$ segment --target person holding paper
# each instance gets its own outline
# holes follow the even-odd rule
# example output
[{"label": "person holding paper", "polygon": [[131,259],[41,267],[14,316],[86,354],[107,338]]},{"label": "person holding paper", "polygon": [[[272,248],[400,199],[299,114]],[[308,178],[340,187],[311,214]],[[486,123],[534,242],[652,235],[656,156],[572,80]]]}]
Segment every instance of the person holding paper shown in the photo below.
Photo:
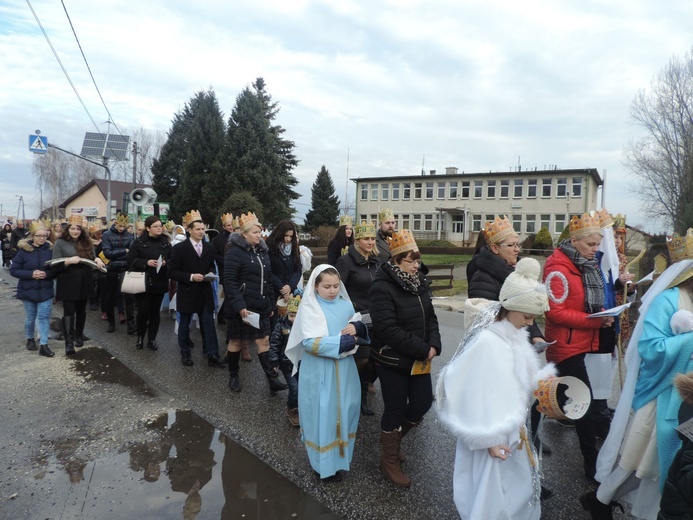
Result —
[{"label": "person holding paper", "polygon": [[158,216],[148,216],[144,222],[144,230],[141,235],[134,240],[128,253],[127,262],[129,270],[142,271],[146,272],[146,292],[134,295],[137,305],[136,323],[137,327],[137,334],[136,349],[142,349],[144,345],[144,337],[147,332],[147,348],[154,350],[158,349],[155,341],[160,323],[160,310],[164,295],[168,290],[168,262],[172,249],[168,236],[163,233],[163,224]]}]

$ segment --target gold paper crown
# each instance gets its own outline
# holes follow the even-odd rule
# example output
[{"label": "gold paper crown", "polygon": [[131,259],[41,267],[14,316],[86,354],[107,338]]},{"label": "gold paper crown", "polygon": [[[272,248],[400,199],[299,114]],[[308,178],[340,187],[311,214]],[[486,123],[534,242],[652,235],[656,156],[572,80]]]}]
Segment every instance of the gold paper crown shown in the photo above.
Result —
[{"label": "gold paper crown", "polygon": [[232,221],[232,223],[233,229],[237,229],[241,227],[240,221],[240,217],[235,217]]},{"label": "gold paper crown", "polygon": [[126,214],[120,213],[116,216],[115,220],[116,224],[127,226],[130,222],[129,216]]},{"label": "gold paper crown", "polygon": [[175,222],[172,220],[168,220],[164,225],[165,229],[170,233],[172,232],[175,226]]},{"label": "gold paper crown", "polygon": [[681,260],[688,259],[693,259],[693,228],[689,228],[684,236],[681,236],[674,232],[672,236],[667,238],[667,247],[672,264]]},{"label": "gold paper crown", "polygon": [[258,220],[254,212],[248,212],[248,213],[240,215],[239,220],[239,227],[244,228],[253,225],[257,225],[258,227],[262,227]]},{"label": "gold paper crown", "polygon": [[33,235],[39,231],[45,231],[50,228],[46,226],[46,221],[36,220],[30,225],[29,230],[32,236]]},{"label": "gold paper crown", "polygon": [[614,232],[623,233],[627,232],[626,231],[626,215],[621,215],[620,213],[613,217],[614,225]]},{"label": "gold paper crown", "polygon": [[496,244],[501,242],[509,236],[517,235],[513,228],[511,223],[506,215],[501,218],[500,216],[496,216],[493,222],[488,221],[485,223],[484,232],[487,242],[491,244]]},{"label": "gold paper crown", "polygon": [[354,226],[354,239],[356,240],[364,238],[375,238],[376,234],[376,229],[375,224],[371,221],[363,221],[358,225]]},{"label": "gold paper crown", "polygon": [[407,229],[393,232],[389,245],[391,256],[395,256],[401,253],[412,251],[418,251],[418,247],[415,241],[413,234]]},{"label": "gold paper crown", "polygon": [[599,219],[600,228],[604,229],[608,227],[613,226],[614,222],[611,215],[606,208],[603,208],[596,213]]},{"label": "gold paper crown", "polygon": [[352,226],[353,222],[351,216],[347,215],[344,215],[340,217],[339,221],[339,225],[342,226]]},{"label": "gold paper crown", "polygon": [[229,213],[222,214],[221,219],[222,224],[226,224],[227,221],[230,220],[233,222],[234,220],[233,214],[229,212]]},{"label": "gold paper crown", "polygon": [[601,229],[599,217],[597,215],[593,215],[589,213],[584,213],[581,217],[573,216],[569,224],[569,233],[571,238],[578,238],[595,234],[601,234]]},{"label": "gold paper crown", "polygon": [[379,224],[385,221],[391,220],[395,220],[394,215],[391,209],[387,208],[378,213],[378,222]]},{"label": "gold paper crown", "polygon": [[183,226],[187,228],[192,222],[198,221],[202,221],[201,213],[197,210],[191,210],[186,213],[183,217],[182,222],[183,222]]},{"label": "gold paper crown", "polygon": [[[578,419],[585,415],[590,405],[591,400],[588,388],[577,378],[570,376],[563,376],[539,381],[537,390],[533,393],[538,402],[536,409],[541,413],[555,419]],[[562,408],[558,401],[558,388],[559,384],[567,385],[571,404],[566,403]]]},{"label": "gold paper crown", "polygon": [[100,227],[95,224],[91,225],[90,225],[88,229],[89,233],[93,236],[98,230],[99,232]]},{"label": "gold paper crown", "polygon": [[79,214],[72,214],[68,217],[67,222],[69,226],[76,225],[83,226],[83,219],[81,215]]},{"label": "gold paper crown", "polygon": [[297,312],[301,302],[301,297],[302,296],[298,295],[297,296],[293,296],[289,298],[287,305],[287,312],[290,313],[295,313]]}]

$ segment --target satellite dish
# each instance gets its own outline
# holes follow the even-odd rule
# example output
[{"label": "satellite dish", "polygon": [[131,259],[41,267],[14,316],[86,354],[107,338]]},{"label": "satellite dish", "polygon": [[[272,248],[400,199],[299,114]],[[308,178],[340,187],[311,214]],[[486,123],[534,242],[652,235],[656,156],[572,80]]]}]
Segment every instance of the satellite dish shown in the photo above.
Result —
[{"label": "satellite dish", "polygon": [[138,207],[144,206],[146,204],[152,204],[156,202],[157,198],[157,193],[153,189],[149,188],[139,188],[132,191],[129,196],[131,203]]}]

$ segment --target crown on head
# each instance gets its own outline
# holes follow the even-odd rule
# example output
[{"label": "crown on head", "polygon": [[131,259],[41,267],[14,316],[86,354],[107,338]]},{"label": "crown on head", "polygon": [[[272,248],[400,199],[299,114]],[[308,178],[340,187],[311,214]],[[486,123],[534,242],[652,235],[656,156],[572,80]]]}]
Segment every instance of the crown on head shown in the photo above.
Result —
[{"label": "crown on head", "polygon": [[299,306],[301,302],[301,297],[302,296],[299,295],[295,296],[291,296],[288,301],[287,304],[287,313],[296,313],[298,310]]},{"label": "crown on head", "polygon": [[120,213],[116,216],[115,220],[116,224],[126,226],[130,223],[130,219],[128,215],[123,213]]},{"label": "crown on head", "polygon": [[240,215],[239,220],[240,227],[245,230],[251,226],[255,226],[262,227],[258,220],[257,216],[252,212],[249,211],[248,213]]},{"label": "crown on head", "polygon": [[514,230],[511,223],[506,215],[501,218],[500,216],[496,216],[493,222],[488,221],[485,223],[484,232],[487,242],[491,244],[496,244],[501,242],[510,236],[516,236],[517,234]]},{"label": "crown on head", "polygon": [[614,222],[612,217],[606,208],[603,208],[597,212],[598,219],[599,217],[600,228],[604,229],[608,227],[613,226]]},{"label": "crown on head", "polygon": [[32,235],[39,231],[46,231],[51,226],[46,226],[46,221],[36,220],[30,225],[29,230]]},{"label": "crown on head", "polygon": [[400,231],[394,231],[389,242],[390,254],[393,257],[401,253],[412,251],[418,251],[418,247],[416,243],[413,235],[409,229],[403,229]]},{"label": "crown on head", "polygon": [[340,217],[339,221],[339,225],[342,226],[352,226],[353,222],[351,216],[347,215],[344,215]]},{"label": "crown on head", "polygon": [[621,233],[625,233],[626,231],[626,215],[621,215],[620,213],[613,217],[614,225],[614,232]]},{"label": "crown on head", "polygon": [[233,229],[237,229],[241,227],[240,221],[240,217],[234,217],[232,221],[232,225]]},{"label": "crown on head", "polygon": [[581,216],[573,216],[569,224],[569,233],[571,238],[578,238],[595,234],[601,234],[600,218],[595,214],[585,213]]},{"label": "crown on head", "polygon": [[394,215],[394,214],[391,209],[387,208],[378,213],[378,222],[379,224],[383,222],[391,220],[395,220]]},{"label": "crown on head", "polygon": [[667,238],[667,246],[671,262],[674,263],[686,259],[693,259],[693,228],[689,228],[685,235],[681,236],[677,233],[673,233],[672,236]]},{"label": "crown on head", "polygon": [[92,235],[93,235],[100,230],[100,226],[96,225],[97,224],[93,224],[88,227],[89,234]]},{"label": "crown on head", "polygon": [[202,216],[198,210],[189,210],[183,217],[183,226],[187,228],[192,223],[196,221],[202,221]]},{"label": "crown on head", "polygon": [[356,240],[364,238],[376,238],[376,229],[375,224],[371,221],[362,221],[359,225],[354,226],[354,239]]},{"label": "crown on head", "polygon": [[164,225],[165,228],[169,233],[172,232],[175,226],[175,222],[172,220],[168,220]]},{"label": "crown on head", "polygon": [[83,219],[81,215],[79,214],[72,214],[68,217],[67,222],[69,226],[75,225],[82,226],[83,226]]},{"label": "crown on head", "polygon": [[232,213],[229,212],[229,213],[222,214],[221,219],[222,224],[226,224],[228,220],[229,221],[233,222],[234,218]]}]

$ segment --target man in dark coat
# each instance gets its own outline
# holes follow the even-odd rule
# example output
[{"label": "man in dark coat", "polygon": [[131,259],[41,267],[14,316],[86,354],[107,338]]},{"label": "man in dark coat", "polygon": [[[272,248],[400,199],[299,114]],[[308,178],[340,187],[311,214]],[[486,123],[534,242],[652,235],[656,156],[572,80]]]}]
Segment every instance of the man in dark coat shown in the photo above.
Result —
[{"label": "man in dark coat", "polygon": [[194,366],[188,340],[190,323],[193,314],[198,314],[203,337],[204,352],[207,357],[209,366],[225,366],[225,362],[220,361],[218,341],[213,316],[214,312],[213,279],[205,276],[214,272],[214,249],[209,243],[204,241],[205,226],[198,211],[193,211],[186,214],[187,229],[190,235],[188,239],[173,246],[169,264],[169,277],[177,282],[177,308],[179,316],[178,342],[184,366]]},{"label": "man in dark coat", "polygon": [[16,256],[18,249],[18,243],[29,235],[29,230],[25,226],[23,220],[18,220],[16,227],[12,231],[10,237],[10,248],[12,257]]},{"label": "man in dark coat", "polygon": [[[134,296],[130,294],[122,294],[121,289],[121,282],[125,272],[131,267],[127,265],[127,255],[135,235],[126,231],[130,218],[125,214],[119,214],[109,230],[103,233],[101,245],[103,254],[108,261],[106,265],[107,269],[106,282],[106,310],[108,322],[107,332],[115,332],[115,320],[114,307],[123,299],[128,334],[136,334],[137,330],[134,309]],[[118,308],[123,308],[121,303]]]},{"label": "man in dark coat", "polygon": [[379,229],[376,235],[376,246],[379,252],[379,257],[380,263],[384,263],[388,261],[390,257],[390,251],[389,242],[396,227],[396,223],[393,212],[389,209],[385,209],[378,214]]}]

